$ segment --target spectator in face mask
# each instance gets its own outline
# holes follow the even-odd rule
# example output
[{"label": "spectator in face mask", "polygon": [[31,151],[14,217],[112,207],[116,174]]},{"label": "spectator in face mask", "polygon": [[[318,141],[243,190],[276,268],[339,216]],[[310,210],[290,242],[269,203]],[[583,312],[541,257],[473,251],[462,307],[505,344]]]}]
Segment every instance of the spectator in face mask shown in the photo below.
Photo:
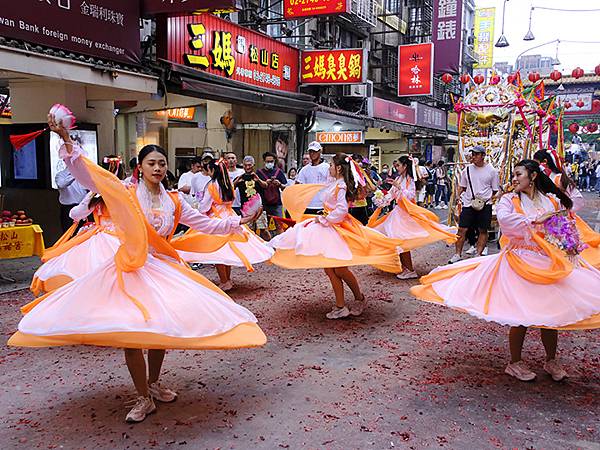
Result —
[{"label": "spectator in face mask", "polygon": [[265,164],[264,168],[257,171],[257,175],[262,182],[263,188],[262,199],[264,209],[269,216],[273,216],[282,217],[282,211],[281,190],[287,185],[287,179],[283,171],[276,166],[276,155],[270,152],[263,153],[263,159]]}]

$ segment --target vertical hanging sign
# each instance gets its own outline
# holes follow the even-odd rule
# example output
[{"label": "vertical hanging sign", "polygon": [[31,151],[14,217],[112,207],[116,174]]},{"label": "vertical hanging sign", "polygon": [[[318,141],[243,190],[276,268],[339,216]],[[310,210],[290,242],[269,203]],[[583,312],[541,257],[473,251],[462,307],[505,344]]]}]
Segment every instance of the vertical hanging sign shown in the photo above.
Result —
[{"label": "vertical hanging sign", "polygon": [[433,11],[433,34],[432,38],[435,48],[434,74],[439,75],[446,73],[456,74],[460,73],[462,48],[462,20],[463,0],[435,0]]},{"label": "vertical hanging sign", "polygon": [[479,8],[475,10],[474,31],[475,36],[474,45],[474,50],[477,61],[473,67],[477,69],[491,68],[493,60],[495,11],[495,8]]},{"label": "vertical hanging sign", "polygon": [[398,50],[398,96],[411,96],[432,95],[433,91],[433,68],[434,48],[432,43],[419,44],[401,45]]}]

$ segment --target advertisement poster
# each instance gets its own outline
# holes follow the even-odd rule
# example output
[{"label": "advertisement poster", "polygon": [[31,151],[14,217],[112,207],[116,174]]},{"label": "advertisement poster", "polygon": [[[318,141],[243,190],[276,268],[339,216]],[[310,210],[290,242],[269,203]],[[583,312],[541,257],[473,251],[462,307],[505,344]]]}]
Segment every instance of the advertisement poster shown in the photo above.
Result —
[{"label": "advertisement poster", "polygon": [[493,58],[494,36],[495,8],[491,8],[478,8],[475,10],[474,33],[475,38],[474,43],[474,50],[477,61],[473,67],[476,69],[492,68]]},{"label": "advertisement poster", "polygon": [[432,43],[426,43],[424,44],[416,44],[402,45],[398,47],[398,96],[409,96],[432,95],[433,91],[433,68],[434,48]]}]

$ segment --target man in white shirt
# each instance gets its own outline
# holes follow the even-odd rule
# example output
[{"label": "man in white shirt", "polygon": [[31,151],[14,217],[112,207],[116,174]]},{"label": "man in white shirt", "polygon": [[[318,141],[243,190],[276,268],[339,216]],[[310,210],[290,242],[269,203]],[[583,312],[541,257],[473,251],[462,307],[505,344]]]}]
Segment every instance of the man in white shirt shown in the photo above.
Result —
[{"label": "man in white shirt", "polygon": [[448,263],[454,263],[460,260],[468,228],[475,228],[479,230],[479,237],[477,243],[477,255],[481,255],[487,244],[488,230],[491,224],[492,212],[492,201],[499,189],[499,178],[498,171],[489,164],[485,163],[486,149],[478,145],[471,150],[472,157],[471,162],[461,173],[457,195],[462,206],[459,221],[458,239],[456,243],[456,252]]},{"label": "man in white shirt", "polygon": [[[227,168],[229,177],[233,186],[233,181],[237,178],[245,173],[243,168],[237,168],[237,158],[236,154],[232,152],[225,153],[225,159],[227,163]],[[241,216],[241,211],[240,194],[238,189],[235,189],[235,197],[232,204],[232,207],[237,214]]]},{"label": "man in white shirt", "polygon": [[64,232],[70,227],[73,221],[69,218],[69,213],[71,209],[82,201],[88,192],[73,176],[67,167],[56,174],[55,181],[59,192],[60,214],[61,225]]},{"label": "man in white shirt", "polygon": [[201,158],[201,167],[200,171],[193,175],[190,184],[191,185],[190,194],[193,198],[193,202],[192,206],[196,207],[196,206],[202,199],[205,193],[205,189],[207,185],[211,180],[211,177],[207,173],[207,169],[208,163],[214,159],[213,155],[209,153],[204,153]]},{"label": "man in white shirt", "polygon": [[[310,159],[310,163],[301,169],[296,178],[296,183],[303,184],[327,184],[329,181],[329,164],[323,161],[321,157],[322,147],[320,143],[313,141],[308,146],[308,154]],[[323,201],[319,192],[313,199],[312,199],[305,212],[307,214],[320,214],[323,210]]]},{"label": "man in white shirt", "polygon": [[191,191],[191,181],[194,175],[199,172],[201,168],[202,162],[200,158],[196,157],[192,159],[191,166],[191,170],[182,174],[179,179],[178,184],[178,189],[183,195],[186,201],[191,205],[193,202],[193,197],[190,195]]}]

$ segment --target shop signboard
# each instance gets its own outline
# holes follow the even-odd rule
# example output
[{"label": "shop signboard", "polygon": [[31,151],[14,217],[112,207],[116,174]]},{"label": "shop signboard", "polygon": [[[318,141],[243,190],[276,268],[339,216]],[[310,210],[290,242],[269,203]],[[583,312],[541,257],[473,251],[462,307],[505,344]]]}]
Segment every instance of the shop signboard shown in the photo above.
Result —
[{"label": "shop signboard", "polygon": [[324,144],[364,144],[364,135],[363,131],[340,131],[338,132],[317,132],[315,134],[317,142]]},{"label": "shop signboard", "polygon": [[589,114],[593,112],[593,92],[587,92],[585,93],[572,93],[558,94],[557,97],[558,103],[564,106],[566,102],[570,103],[569,108],[564,109],[565,114],[569,115],[578,114]]},{"label": "shop signboard", "polygon": [[0,10],[0,36],[18,39],[37,44],[114,61],[136,64],[140,64],[139,2],[118,0],[15,0],[3,1]]},{"label": "shop signboard", "polygon": [[473,66],[476,69],[480,69],[491,68],[493,60],[494,38],[495,8],[478,8],[475,10],[474,29],[474,50],[476,61]]},{"label": "shop signboard", "polygon": [[439,75],[446,73],[459,74],[461,65],[462,29],[462,20],[463,0],[435,0],[433,8],[433,34],[432,39],[435,49],[434,74]]},{"label": "shop signboard", "polygon": [[300,83],[305,84],[360,84],[366,82],[367,70],[366,66],[367,62],[367,54],[366,49],[359,49],[312,50],[301,51],[300,76]]},{"label": "shop signboard", "polygon": [[186,65],[200,71],[242,82],[259,87],[291,92],[296,92],[299,84],[299,50],[262,34],[209,14],[201,14],[192,16],[170,17],[164,23],[167,29],[158,31],[157,35],[165,40],[159,43],[159,56],[174,63]]},{"label": "shop signboard", "polygon": [[148,0],[141,0],[141,9],[143,17],[149,17],[161,14],[173,16],[190,14],[198,11],[205,12],[209,11],[216,12],[230,12],[236,10],[236,0]]},{"label": "shop signboard", "polygon": [[447,123],[446,112],[442,110],[416,102],[410,104],[415,111],[416,125],[422,127],[446,131]]},{"label": "shop signboard", "polygon": [[399,46],[398,51],[398,96],[409,96],[432,95],[433,91],[433,68],[434,48],[432,43],[426,43],[424,44],[412,44]]},{"label": "shop signboard", "polygon": [[287,20],[291,20],[303,17],[310,17],[322,15],[331,15],[345,13],[349,11],[350,1],[346,0],[283,0],[284,18]]},{"label": "shop signboard", "polygon": [[195,107],[182,107],[180,108],[174,108],[159,112],[159,115],[163,116],[167,116],[169,120],[193,121],[195,117]]},{"label": "shop signboard", "polygon": [[414,109],[408,106],[386,100],[376,97],[372,97],[369,99],[371,103],[370,110],[372,113],[372,117],[388,120],[395,122],[415,125],[415,113]]}]

